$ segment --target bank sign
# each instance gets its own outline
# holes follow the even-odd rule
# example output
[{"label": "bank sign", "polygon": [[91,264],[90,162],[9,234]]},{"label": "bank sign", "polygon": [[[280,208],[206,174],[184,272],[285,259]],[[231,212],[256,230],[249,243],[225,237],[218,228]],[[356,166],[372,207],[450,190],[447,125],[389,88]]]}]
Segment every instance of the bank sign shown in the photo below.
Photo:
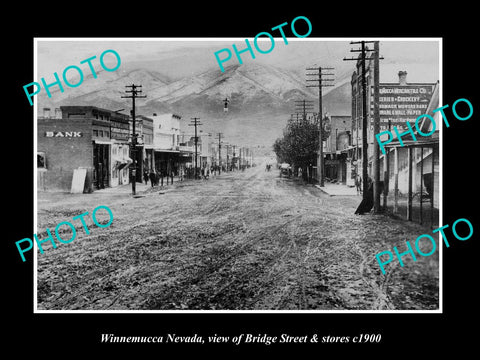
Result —
[{"label": "bank sign", "polygon": [[[433,88],[433,84],[401,85],[384,85],[380,84],[379,89],[379,102],[380,124],[380,129],[388,129],[389,121],[392,127],[395,126],[398,128],[407,128],[405,121],[415,122],[416,118],[421,115],[426,113],[427,108],[432,95]],[[371,89],[371,117],[373,125],[373,86]]]},{"label": "bank sign", "polygon": [[72,131],[49,131],[45,132],[45,137],[65,137],[69,138],[82,137],[82,132]]}]

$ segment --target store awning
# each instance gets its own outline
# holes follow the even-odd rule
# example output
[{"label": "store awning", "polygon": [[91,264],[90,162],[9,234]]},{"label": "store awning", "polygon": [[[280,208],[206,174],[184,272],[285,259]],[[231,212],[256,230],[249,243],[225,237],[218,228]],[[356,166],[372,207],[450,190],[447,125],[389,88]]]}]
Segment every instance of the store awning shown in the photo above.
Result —
[{"label": "store awning", "polygon": [[95,144],[100,144],[109,145],[113,144],[113,142],[109,140],[94,140]]},{"label": "store awning", "polygon": [[154,146],[153,150],[157,152],[172,153],[180,153],[180,151],[179,150],[165,149],[155,148]]}]

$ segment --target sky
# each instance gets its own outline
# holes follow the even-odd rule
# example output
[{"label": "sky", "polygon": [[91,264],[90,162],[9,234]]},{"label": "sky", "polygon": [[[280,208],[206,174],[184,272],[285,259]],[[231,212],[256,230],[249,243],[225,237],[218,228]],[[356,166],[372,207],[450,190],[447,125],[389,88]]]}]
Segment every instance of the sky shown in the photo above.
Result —
[{"label": "sky", "polygon": [[[81,61],[93,56],[98,56],[92,63],[100,69],[98,59],[104,50],[113,49],[120,55],[124,69],[131,70],[141,67],[171,75],[172,79],[176,79],[215,68],[220,69],[213,52],[226,48],[231,50],[234,42],[240,50],[246,47],[244,38],[193,39],[177,38],[139,39],[131,38],[127,40],[114,38],[110,39],[91,38],[83,39],[68,39],[37,38],[37,80],[43,77],[50,78],[55,71],[60,76],[64,68],[70,65],[76,65],[89,72],[87,64],[80,65]],[[344,57],[351,58],[359,55],[350,51],[350,49],[359,48],[359,45],[351,45],[349,40],[369,40],[367,39],[347,39],[340,41],[334,38],[288,38],[288,44],[281,38],[275,38],[275,44],[272,51],[266,54],[261,54],[255,50],[256,56],[253,60],[248,52],[241,54],[245,63],[254,61],[294,71],[305,72],[305,68],[316,65],[335,67],[336,78],[350,76],[355,67],[355,61],[343,61]],[[418,40],[414,39],[402,40],[380,39],[380,54],[385,58],[381,61],[380,74],[382,82],[395,82],[398,78],[397,74],[400,69],[408,72],[408,80],[412,82],[434,82],[439,80],[440,62],[440,47],[438,39],[424,39]],[[263,49],[268,49],[271,45],[269,38],[260,38],[259,46]],[[233,53],[231,60],[225,62],[224,66],[239,63]],[[115,58],[110,54],[105,60],[110,60]]]}]

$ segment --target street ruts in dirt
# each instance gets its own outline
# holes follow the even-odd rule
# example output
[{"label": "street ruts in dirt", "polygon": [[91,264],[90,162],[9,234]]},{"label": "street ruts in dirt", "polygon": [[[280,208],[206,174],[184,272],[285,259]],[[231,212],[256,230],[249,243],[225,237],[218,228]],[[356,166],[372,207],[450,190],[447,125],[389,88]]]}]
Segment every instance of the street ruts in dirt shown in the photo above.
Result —
[{"label": "street ruts in dirt", "polygon": [[139,198],[99,191],[88,195],[52,194],[39,193],[38,229],[43,229],[65,219],[67,210],[70,217],[98,205],[108,205],[114,215],[114,221],[108,229],[93,229],[90,235],[83,234],[71,243],[55,249],[47,249],[38,260],[38,309],[139,310],[377,310],[438,309],[438,253],[426,258],[418,257],[416,262],[406,258],[404,267],[392,265],[383,276],[374,255],[395,245],[402,249],[406,240],[412,240],[426,231],[422,226],[381,215],[365,215],[360,217],[353,214],[359,202],[359,196],[328,197],[313,186],[295,178],[280,178],[276,169],[266,173],[264,164],[244,171],[227,172],[207,180],[178,182],[163,189],[156,187],[144,192]]}]

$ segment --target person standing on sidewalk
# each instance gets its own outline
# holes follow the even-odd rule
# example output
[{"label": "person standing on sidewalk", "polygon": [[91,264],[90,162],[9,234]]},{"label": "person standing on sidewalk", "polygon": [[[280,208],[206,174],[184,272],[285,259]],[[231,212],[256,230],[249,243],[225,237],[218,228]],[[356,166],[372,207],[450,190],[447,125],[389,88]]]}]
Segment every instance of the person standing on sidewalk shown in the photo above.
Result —
[{"label": "person standing on sidewalk", "polygon": [[152,168],[149,175],[150,176],[151,186],[152,188],[156,183],[156,174],[153,168]]},{"label": "person standing on sidewalk", "polygon": [[145,184],[146,185],[148,184],[149,176],[149,174],[146,168],[145,167],[143,174],[143,176]]}]

